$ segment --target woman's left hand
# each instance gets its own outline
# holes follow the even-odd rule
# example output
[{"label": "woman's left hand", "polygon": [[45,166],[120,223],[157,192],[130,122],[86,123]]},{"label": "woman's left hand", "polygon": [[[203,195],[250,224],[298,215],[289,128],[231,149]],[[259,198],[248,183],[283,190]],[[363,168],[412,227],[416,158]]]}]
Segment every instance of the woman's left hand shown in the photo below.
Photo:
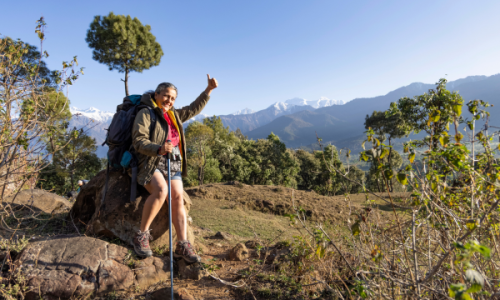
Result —
[{"label": "woman's left hand", "polygon": [[218,83],[216,79],[214,78],[210,78],[209,74],[207,74],[208,84],[208,85],[205,91],[209,96],[211,92],[211,91],[216,88],[218,87]]}]

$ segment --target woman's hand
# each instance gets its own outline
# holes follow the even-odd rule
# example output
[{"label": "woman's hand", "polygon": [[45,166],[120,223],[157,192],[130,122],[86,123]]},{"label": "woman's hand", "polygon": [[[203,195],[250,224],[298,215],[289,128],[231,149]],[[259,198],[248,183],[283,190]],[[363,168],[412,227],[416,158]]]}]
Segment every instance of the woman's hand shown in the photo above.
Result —
[{"label": "woman's hand", "polygon": [[205,91],[208,94],[206,95],[210,95],[211,91],[216,88],[218,87],[218,83],[216,79],[214,78],[210,78],[209,74],[207,74],[208,84],[208,85]]},{"label": "woman's hand", "polygon": [[164,144],[159,150],[159,155],[165,155],[167,153],[172,153],[173,147],[170,141],[171,140],[166,140]]}]

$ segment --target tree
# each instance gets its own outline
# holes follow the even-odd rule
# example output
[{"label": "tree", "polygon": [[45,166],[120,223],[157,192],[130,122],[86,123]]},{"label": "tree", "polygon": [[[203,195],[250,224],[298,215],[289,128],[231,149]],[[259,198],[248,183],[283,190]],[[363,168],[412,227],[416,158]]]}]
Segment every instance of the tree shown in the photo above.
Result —
[{"label": "tree", "polygon": [[[360,154],[361,159],[368,157],[368,161],[371,163],[366,184],[366,187],[370,190],[374,191],[377,190],[380,192],[386,191],[385,178],[386,178],[383,173],[383,168],[378,166],[384,165],[388,165],[392,171],[393,175],[395,174],[396,170],[400,169],[403,163],[403,160],[400,154],[396,150],[392,150],[389,148],[388,154],[381,158],[377,150],[371,149],[364,151]],[[406,190],[396,178],[397,177],[393,177],[388,180],[389,190],[391,192],[395,191],[402,192]],[[374,150],[375,151],[377,155],[373,155]]]},{"label": "tree", "polygon": [[[49,70],[45,62],[40,59],[42,54],[38,51],[36,46],[31,45],[27,43],[23,43],[19,41],[15,41],[9,37],[3,39],[4,46],[0,51],[3,51],[0,54],[5,54],[8,47],[13,47],[23,44],[23,54],[21,58],[22,62],[16,64],[9,70],[10,76],[1,76],[2,85],[7,86],[7,85],[14,86],[18,83],[28,80],[35,80],[31,83],[40,88],[45,87],[53,87],[57,78],[56,72]],[[29,66],[37,66],[37,76],[31,77]]]},{"label": "tree", "polygon": [[271,170],[269,180],[273,184],[296,188],[297,186],[297,176],[300,170],[299,163],[295,160],[291,151],[287,149],[285,144],[281,142],[278,136],[271,132],[267,139],[269,143],[268,149],[265,153],[267,157],[267,161]]},{"label": "tree", "polygon": [[209,141],[212,157],[219,161],[218,165],[220,169],[220,172],[226,181],[234,180],[231,175],[232,162],[236,156],[235,151],[236,146],[240,143],[240,139],[236,136],[234,132],[230,131],[228,127],[224,127],[223,123],[220,117],[215,116],[203,119],[203,124],[212,129],[214,133],[213,139]]},{"label": "tree", "polygon": [[295,153],[300,165],[300,170],[298,176],[298,181],[299,179],[298,185],[299,189],[309,190],[310,189],[314,189],[314,187],[318,185],[318,178],[319,174],[318,170],[320,169],[320,160],[317,159],[314,154],[304,150],[300,149],[295,152]]},{"label": "tree", "polygon": [[78,130],[75,128],[68,131],[66,135],[59,138],[59,143],[68,145],[54,154],[53,161],[57,174],[63,177],[68,178],[69,182],[69,190],[71,191],[75,189],[76,182],[79,176],[90,176],[98,172],[101,168],[101,162],[94,153],[97,149],[95,139],[87,135],[82,129]]},{"label": "tree", "polygon": [[208,158],[210,158],[211,150],[209,146],[210,141],[212,140],[214,135],[214,131],[209,127],[198,122],[192,122],[186,129],[186,135],[185,133],[187,147],[188,161],[189,163],[194,165],[198,169],[197,177],[199,184],[202,185],[204,181],[205,169],[207,162]]},{"label": "tree", "polygon": [[[373,129],[373,130],[380,140],[382,142],[384,142],[386,138],[388,139],[389,147],[388,163],[392,166],[391,160],[393,156],[393,150],[391,141],[395,138],[401,138],[408,134],[403,127],[404,121],[402,117],[401,112],[396,112],[392,114],[386,114],[386,112],[382,112],[374,111],[371,116],[366,115],[365,122],[365,129]],[[391,193],[393,190],[393,179],[389,183]],[[372,162],[372,168],[370,169],[370,173],[372,176],[375,169],[373,169],[374,164]],[[399,163],[398,169],[401,165]],[[373,176],[369,177],[373,179]],[[400,157],[398,153],[397,156]]]},{"label": "tree", "polygon": [[[456,130],[458,130],[458,124],[464,121],[461,116],[462,107],[465,100],[456,92],[451,92],[446,89],[446,79],[440,79],[436,86],[435,90],[431,89],[428,93],[411,98],[407,97],[400,98],[397,103],[391,103],[390,108],[387,113],[389,116],[400,115],[403,122],[401,127],[407,135],[412,132],[417,133],[424,130],[428,135],[427,139],[419,143],[419,146],[428,145],[430,150],[440,146],[439,138],[447,137],[450,124],[454,125]],[[456,139],[458,143],[462,139],[463,135],[457,131]]]},{"label": "tree", "polygon": [[[61,95],[55,91],[73,83],[81,73],[72,70],[77,58],[68,63],[63,61],[63,69],[59,72],[49,72],[43,60],[48,56],[47,52],[40,53],[36,48],[19,40],[15,41],[7,37],[0,37],[0,149],[0,200],[15,190],[19,190],[29,183],[35,183],[38,175],[49,163],[49,159],[53,154],[53,149],[46,146],[45,137],[58,130],[67,116],[67,112],[64,108],[69,106],[68,100],[59,96]],[[37,22],[35,33],[37,33],[42,44],[44,38],[44,29],[46,25],[44,19],[40,18]],[[63,81],[61,76],[66,73],[71,68],[71,75]],[[51,109],[57,107],[60,109]],[[20,222],[19,226],[23,226]]]},{"label": "tree", "polygon": [[136,18],[132,19],[130,16],[116,15],[111,12],[106,16],[95,16],[94,21],[90,24],[90,28],[87,32],[86,41],[91,49],[93,47],[93,59],[108,66],[110,70],[116,69],[121,73],[125,73],[125,77],[124,82],[126,95],[129,96],[128,85],[129,72],[135,71],[140,73],[144,70],[159,65],[163,52],[160,44],[156,42],[156,37],[150,32],[152,28],[148,25],[143,26],[141,22]]}]

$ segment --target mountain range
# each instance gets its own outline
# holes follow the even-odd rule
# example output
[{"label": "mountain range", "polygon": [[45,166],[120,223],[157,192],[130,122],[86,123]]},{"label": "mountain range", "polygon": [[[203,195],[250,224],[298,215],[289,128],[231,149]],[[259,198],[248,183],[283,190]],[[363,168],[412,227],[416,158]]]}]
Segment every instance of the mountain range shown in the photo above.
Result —
[{"label": "mountain range", "polygon": [[[295,148],[303,147],[313,148],[316,141],[316,133],[325,142],[335,144],[338,148],[347,147],[357,150],[364,136],[364,120],[366,115],[371,114],[374,110],[381,111],[388,110],[390,103],[406,96],[411,97],[422,94],[435,87],[435,84],[427,84],[417,82],[397,89],[384,95],[370,98],[357,98],[346,103],[341,100],[333,100],[323,97],[317,100],[308,100],[301,98],[294,98],[281,102],[277,102],[265,109],[256,112],[248,108],[239,111],[232,114],[219,116],[224,124],[232,130],[240,129],[244,134],[253,139],[265,138],[273,131],[288,147]],[[480,99],[495,104],[490,110],[492,117],[491,121],[496,121],[500,111],[500,74],[490,76],[472,76],[449,82],[447,88],[454,91],[458,90],[464,99],[466,104],[469,100]],[[73,115],[71,125],[79,127],[89,123],[92,127],[88,133],[95,138],[99,145],[105,140],[105,129],[108,127],[114,113],[100,111],[95,108],[84,109],[70,108]],[[201,114],[185,123],[200,121],[209,116]],[[99,146],[98,156],[104,157],[107,149]]]},{"label": "mountain range", "polygon": [[[316,134],[326,143],[332,143],[339,148],[348,147],[359,151],[361,142],[364,137],[364,123],[366,115],[370,114],[374,111],[384,111],[388,109],[391,102],[395,102],[399,99],[406,96],[411,97],[425,93],[435,88],[435,84],[414,83],[394,90],[385,95],[371,98],[358,98],[350,101],[343,105],[325,107],[310,111],[303,111],[280,117],[265,125],[245,133],[250,138],[255,139],[264,138],[272,132],[279,136],[281,140],[285,142],[288,147],[309,147],[316,144]],[[500,114],[500,74],[491,76],[472,76],[447,83],[447,88],[454,91],[458,91],[466,104],[469,100],[480,99],[495,105],[490,108],[492,126]],[[464,118],[470,117],[466,108],[463,108]]]}]

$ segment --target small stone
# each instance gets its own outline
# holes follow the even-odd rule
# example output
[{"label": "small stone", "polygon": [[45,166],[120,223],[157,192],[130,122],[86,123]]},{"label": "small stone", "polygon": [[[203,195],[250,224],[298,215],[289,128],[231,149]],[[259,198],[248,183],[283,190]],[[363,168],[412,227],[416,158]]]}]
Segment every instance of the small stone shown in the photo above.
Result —
[{"label": "small stone", "polygon": [[242,261],[247,259],[248,257],[249,259],[250,254],[248,250],[244,244],[240,243],[239,243],[230,251],[229,255],[229,259],[233,261]]},{"label": "small stone", "polygon": [[203,269],[201,264],[200,263],[196,263],[188,265],[183,258],[177,262],[178,273],[177,271],[176,275],[177,274],[183,279],[188,279],[199,280],[204,276],[206,275],[206,270]]},{"label": "small stone", "polygon": [[246,242],[245,245],[248,248],[254,249],[255,248],[258,246],[260,246],[260,245],[257,241],[253,240],[250,240]]},{"label": "small stone", "polygon": [[232,239],[230,235],[226,233],[222,232],[217,232],[214,237],[216,239],[230,240]]},{"label": "small stone", "polygon": [[188,292],[185,288],[181,288],[176,292],[179,300],[195,300],[195,298],[191,295]]}]

